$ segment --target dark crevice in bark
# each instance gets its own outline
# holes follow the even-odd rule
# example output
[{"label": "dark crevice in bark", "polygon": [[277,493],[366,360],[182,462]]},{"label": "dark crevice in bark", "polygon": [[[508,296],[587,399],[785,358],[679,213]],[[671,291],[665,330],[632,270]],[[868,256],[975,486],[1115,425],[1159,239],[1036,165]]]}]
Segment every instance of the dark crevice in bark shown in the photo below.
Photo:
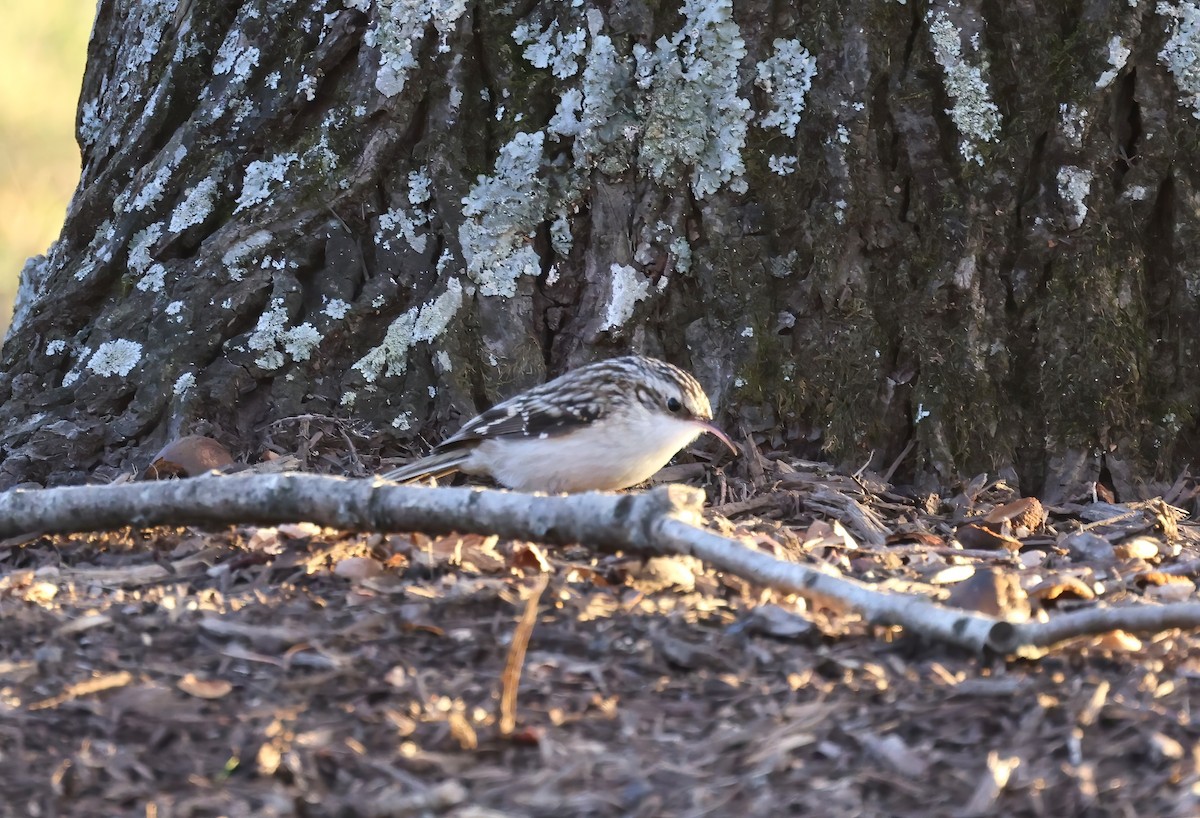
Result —
[{"label": "dark crevice in bark", "polygon": [[1121,190],[1123,178],[1137,159],[1138,143],[1142,135],[1141,108],[1135,96],[1136,86],[1136,69],[1131,69],[1127,74],[1119,79],[1112,97],[1113,101],[1113,131],[1116,139],[1113,180],[1116,190]]},{"label": "dark crevice in bark", "polygon": [[[1045,297],[1049,289],[1050,283],[1053,280],[1055,268],[1055,260],[1049,257],[1042,266],[1041,275],[1039,276],[1034,289],[1034,297],[1039,300]],[[1036,333],[1038,327],[1034,326],[1032,330]]]},{"label": "dark crevice in bark", "polygon": [[556,334],[555,319],[550,313],[555,308],[544,296],[547,280],[555,262],[555,254],[553,250],[550,235],[550,221],[542,221],[536,228],[533,246],[538,258],[540,270],[535,282],[536,295],[535,302],[540,308],[535,316],[534,327],[538,331],[540,348],[544,365],[549,369],[552,362],[553,347]]},{"label": "dark crevice in bark", "polygon": [[1024,302],[1019,306],[1014,279],[1017,267],[1027,246],[1026,206],[1037,201],[1044,169],[1043,162],[1049,131],[1042,131],[1034,140],[1029,160],[1017,186],[1015,204],[1008,225],[1009,238],[1005,245],[1005,252],[999,266],[1001,278],[1005,286],[1005,312],[1012,317],[1018,315],[1023,308]]},{"label": "dark crevice in bark", "polygon": [[1174,411],[1170,406],[1172,394],[1195,394],[1188,386],[1179,387],[1180,380],[1187,378],[1191,367],[1186,359],[1181,360],[1181,355],[1186,355],[1176,337],[1179,320],[1174,306],[1179,264],[1178,252],[1176,186],[1173,173],[1168,173],[1160,185],[1152,214],[1145,229],[1145,273],[1141,282],[1141,296],[1146,306],[1147,337],[1151,340],[1147,375],[1151,383],[1150,390],[1158,416]]},{"label": "dark crevice in bark", "polygon": [[1096,481],[1098,485],[1104,487],[1111,493],[1114,503],[1120,503],[1125,499],[1121,497],[1108,464],[1108,456],[1102,452],[1099,459],[1099,469]]},{"label": "dark crevice in bark", "polygon": [[871,87],[869,96],[870,104],[870,120],[876,136],[876,143],[881,167],[891,172],[896,172],[900,162],[899,141],[899,134],[897,126],[892,115],[891,104],[892,83],[886,71]]},{"label": "dark crevice in bark", "polygon": [[1176,261],[1176,203],[1174,173],[1169,171],[1159,186],[1152,213],[1145,230],[1145,247],[1148,290],[1162,300],[1165,289],[1171,285],[1174,279],[1173,271]]},{"label": "dark crevice in bark", "polygon": [[476,61],[479,86],[487,91],[487,116],[482,117],[483,144],[489,153],[493,153],[497,142],[495,131],[493,127],[494,118],[492,115],[498,94],[491,79],[496,75],[489,65],[486,43],[486,36],[481,23],[481,18],[485,13],[480,3],[476,1],[471,10],[471,48]]},{"label": "dark crevice in bark", "polygon": [[915,2],[907,5],[910,10],[911,22],[901,62],[901,73],[908,74],[910,63],[917,41],[922,29],[922,13],[916,8],[919,4]]}]

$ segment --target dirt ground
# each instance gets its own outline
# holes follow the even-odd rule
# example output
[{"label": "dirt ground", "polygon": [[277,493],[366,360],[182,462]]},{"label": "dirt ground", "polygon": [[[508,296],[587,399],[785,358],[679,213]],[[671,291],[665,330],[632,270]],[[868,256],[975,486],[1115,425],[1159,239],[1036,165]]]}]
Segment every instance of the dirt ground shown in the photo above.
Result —
[{"label": "dirt ground", "polygon": [[[1114,634],[1074,641],[1037,659],[978,657],[863,623],[850,612],[820,610],[684,559],[640,559],[473,536],[431,539],[419,534],[347,534],[298,525],[267,528],[141,530],[0,542],[0,771],[5,816],[774,816],[1200,816],[1200,642],[1193,633]],[[1049,509],[1048,518],[1002,525],[1007,547],[962,549],[955,532],[1019,499],[1000,482],[982,482],[949,499],[913,495],[823,470],[788,466],[753,491],[714,487],[714,525],[787,559],[826,563],[851,575],[941,599],[985,569],[1011,576],[1036,617],[1073,607],[1195,599],[1196,534],[1164,508],[1084,502]],[[531,603],[536,614],[515,698],[515,729],[501,729],[501,697],[518,621]],[[1065,534],[1083,528],[1116,547],[1111,554],[1064,545]],[[890,533],[876,542],[858,514],[865,509]]]}]

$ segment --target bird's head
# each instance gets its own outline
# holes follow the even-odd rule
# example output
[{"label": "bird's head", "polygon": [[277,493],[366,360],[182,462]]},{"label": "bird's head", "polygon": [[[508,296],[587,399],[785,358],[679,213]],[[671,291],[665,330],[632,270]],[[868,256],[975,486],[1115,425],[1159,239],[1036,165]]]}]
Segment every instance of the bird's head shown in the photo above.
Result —
[{"label": "bird's head", "polygon": [[734,455],[738,454],[737,448],[725,433],[712,422],[712,412],[709,400],[703,389],[694,377],[678,367],[656,359],[640,358],[639,362],[644,368],[638,386],[638,401],[649,411],[666,419],[692,426],[698,434],[706,432],[714,435],[726,445]]}]

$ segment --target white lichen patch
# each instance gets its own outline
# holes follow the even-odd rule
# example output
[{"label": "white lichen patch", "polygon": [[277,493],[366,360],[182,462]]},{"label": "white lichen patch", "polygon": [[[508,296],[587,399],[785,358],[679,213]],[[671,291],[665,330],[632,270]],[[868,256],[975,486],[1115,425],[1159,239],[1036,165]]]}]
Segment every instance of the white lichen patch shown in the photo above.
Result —
[{"label": "white lichen patch", "polygon": [[1089,111],[1075,103],[1065,103],[1059,105],[1061,128],[1064,137],[1072,147],[1078,149],[1082,147]]},{"label": "white lichen patch", "polygon": [[284,332],[284,352],[291,356],[295,361],[302,361],[309,360],[313,352],[319,345],[322,339],[321,335],[311,323],[305,322]]},{"label": "white lichen patch", "polygon": [[422,167],[409,173],[408,178],[409,191],[408,195],[409,203],[415,207],[424,205],[430,201],[432,181],[426,167]]},{"label": "white lichen patch", "polygon": [[683,28],[669,38],[661,36],[652,52],[640,44],[633,47],[638,88],[649,92],[643,107],[643,139],[638,159],[639,166],[657,181],[671,181],[679,165],[692,167],[691,186],[698,198],[705,198],[727,184],[735,193],[746,191],[742,153],[746,140],[749,102],[738,95],[738,68],[746,53],[745,44],[732,17],[732,0],[683,0]]},{"label": "white lichen patch", "polygon": [[349,303],[341,299],[334,298],[328,301],[321,312],[333,320],[340,320],[344,318],[349,311],[351,307]]},{"label": "white lichen patch", "polygon": [[466,0],[377,0],[378,22],[364,37],[365,44],[379,49],[379,67],[375,82],[376,89],[389,98],[403,92],[409,72],[417,66],[416,50],[420,48],[428,24],[432,21],[440,37],[439,52],[449,51],[447,39],[455,24],[466,10]]},{"label": "white lichen patch", "polygon": [[285,364],[285,353],[298,362],[308,360],[322,339],[321,334],[308,322],[288,329],[288,315],[282,298],[276,297],[262,314],[247,341],[247,349],[261,353],[254,361],[260,367],[267,370],[277,369]]},{"label": "white lichen patch", "polygon": [[173,384],[173,394],[176,396],[181,396],[194,386],[196,381],[195,374],[191,372],[187,372],[180,375]]},{"label": "white lichen patch", "polygon": [[[605,137],[606,127],[620,114],[616,100],[619,92],[627,86],[631,71],[630,60],[618,56],[610,37],[602,33],[604,16],[596,9],[590,9],[587,14],[591,45],[587,54],[579,96],[572,95],[570,90],[564,92],[551,127],[560,128],[575,139],[572,151],[576,168],[599,167],[603,172],[616,175],[623,172],[632,164],[634,141],[637,135],[635,126],[631,123],[623,129],[625,138],[612,143],[611,150],[605,151],[609,144]],[[630,136],[631,127],[635,132]]]},{"label": "white lichen patch", "polygon": [[98,140],[103,130],[104,124],[99,115],[99,99],[92,99],[82,105],[80,115],[79,136],[85,146],[94,145]]},{"label": "white lichen patch", "polygon": [[306,100],[310,102],[314,100],[316,96],[317,82],[317,77],[309,75],[303,78],[297,85],[297,92],[304,95]]},{"label": "white lichen patch", "polygon": [[806,105],[806,97],[817,71],[815,58],[796,39],[776,39],[773,43],[774,53],[767,60],[756,63],[756,84],[770,96],[772,109],[760,118],[759,123],[763,128],[777,127],[786,136],[793,138]]},{"label": "white lichen patch", "polygon": [[692,261],[692,249],[686,237],[680,236],[673,239],[667,247],[674,259],[674,264],[675,270],[682,272],[686,272],[690,269]]},{"label": "white lichen patch", "polygon": [[459,239],[466,262],[468,275],[478,284],[482,295],[512,297],[516,292],[516,282],[522,276],[540,274],[540,259],[529,244],[548,207],[548,185],[540,172],[543,159],[544,133],[519,133],[502,148],[491,176],[479,176],[476,183],[462,201],[465,220],[459,230]]},{"label": "white lichen patch", "polygon": [[61,339],[56,339],[48,342],[44,353],[49,356],[57,355],[63,352],[65,349],[66,343]]},{"label": "white lichen patch", "polygon": [[392,249],[392,239],[396,237],[403,238],[412,249],[419,253],[424,253],[427,246],[427,235],[418,230],[431,222],[434,212],[430,205],[432,196],[430,190],[432,182],[425,167],[409,173],[407,200],[414,207],[412,212],[403,207],[394,207],[379,215],[379,230],[375,232],[374,240],[377,245],[387,249]]},{"label": "white lichen patch", "polygon": [[176,207],[172,213],[168,229],[170,233],[177,234],[192,226],[200,224],[205,220],[212,211],[214,199],[218,191],[218,184],[215,178],[210,177],[205,179],[186,191],[183,199]]},{"label": "white lichen patch", "polygon": [[1109,86],[1125,66],[1131,53],[1131,49],[1124,43],[1121,37],[1114,35],[1109,41],[1107,48],[1107,59],[1111,67],[1101,74],[1096,83],[1096,88],[1101,89]]},{"label": "white lichen patch", "polygon": [[180,146],[155,172],[149,181],[143,185],[131,202],[125,208],[127,212],[141,211],[161,199],[166,186],[175,170],[186,155],[186,147]]},{"label": "white lichen patch", "polygon": [[1160,2],[1156,7],[1157,13],[1170,19],[1167,29],[1170,36],[1159,53],[1159,60],[1172,74],[1181,93],[1179,103],[1192,108],[1192,117],[1200,119],[1200,7],[1194,2],[1180,2],[1175,4]]},{"label": "white lichen patch", "polygon": [[418,228],[427,223],[428,217],[422,213],[410,214],[405,208],[392,208],[379,215],[379,227],[374,236],[374,243],[386,249],[392,249],[392,238],[398,236],[404,239],[412,249],[419,253],[423,253],[427,245],[427,235],[418,232]]},{"label": "white lichen patch", "polygon": [[259,49],[245,41],[245,35],[240,26],[235,25],[229,31],[217,52],[216,60],[212,60],[212,71],[218,78],[227,74],[239,83],[245,83],[256,66],[260,57]]},{"label": "white lichen patch", "polygon": [[785,176],[795,172],[798,162],[798,158],[791,156],[779,156],[773,155],[768,158],[768,167],[771,172],[781,176]]},{"label": "white lichen patch", "polygon": [[140,343],[126,339],[117,339],[102,343],[88,361],[87,368],[94,373],[103,377],[115,376],[124,377],[128,375],[141,359],[143,347]]},{"label": "white lichen patch", "polygon": [[355,363],[352,368],[360,372],[367,384],[374,384],[380,377],[403,374],[406,370],[409,350],[418,342],[430,343],[444,333],[450,322],[462,305],[463,293],[461,282],[455,278],[448,282],[446,291],[432,301],[418,307],[411,308],[399,316],[390,324],[383,341]]},{"label": "white lichen patch", "polygon": [[573,240],[569,218],[566,211],[559,211],[550,227],[550,233],[551,247],[557,255],[563,258],[569,256],[572,248]]},{"label": "white lichen patch", "polygon": [[165,285],[165,279],[166,269],[164,265],[157,263],[153,263],[139,279],[136,284],[136,288],[140,291],[147,292],[161,292]]},{"label": "white lichen patch", "polygon": [[621,327],[632,317],[637,303],[649,298],[649,281],[632,267],[627,265],[613,264],[611,268],[611,293],[606,307],[604,321],[600,328],[601,331],[609,331]]},{"label": "white lichen patch", "polygon": [[251,162],[246,169],[243,181],[243,187],[236,204],[235,213],[269,199],[274,186],[281,185],[287,188],[286,173],[291,164],[299,161],[299,157],[294,153],[275,155],[271,160]]},{"label": "white lichen patch", "polygon": [[1066,218],[1069,228],[1075,229],[1081,226],[1087,214],[1088,210],[1086,199],[1090,193],[1093,176],[1092,172],[1075,166],[1063,166],[1057,174],[1058,191],[1064,205]]},{"label": "white lichen patch", "polygon": [[222,262],[231,280],[240,281],[247,268],[246,261],[273,242],[273,236],[269,231],[259,230],[231,247],[222,257]]},{"label": "white lichen patch", "polygon": [[539,69],[550,68],[554,76],[560,79],[567,79],[579,72],[579,58],[583,55],[586,48],[587,35],[582,28],[564,33],[559,30],[557,21],[553,21],[545,31],[534,33],[527,24],[520,24],[514,29],[513,38],[518,44],[527,45],[522,54],[529,63]]},{"label": "white lichen patch", "polygon": [[572,138],[581,135],[584,131],[584,126],[580,118],[584,98],[583,93],[578,89],[572,88],[564,91],[560,98],[554,114],[547,126],[550,132],[558,135]]},{"label": "white lichen patch", "polygon": [[260,50],[244,41],[244,33],[240,27],[233,26],[218,50],[212,69],[214,75],[219,76],[229,74],[233,80],[243,83],[248,79],[251,71],[258,65],[260,58]]},{"label": "white lichen patch", "polygon": [[153,260],[151,252],[152,247],[161,237],[163,233],[163,227],[161,223],[155,223],[134,234],[130,241],[127,264],[130,271],[135,274],[140,275],[145,272]]},{"label": "white lichen patch", "polygon": [[[959,151],[966,161],[982,165],[984,161],[979,149],[983,143],[998,141],[1001,131],[1000,111],[991,99],[991,93],[980,67],[969,63],[963,54],[962,34],[944,11],[930,12],[926,15],[929,22],[933,55],[944,72],[944,86],[954,105],[948,112],[960,134]],[[972,48],[977,51],[977,45],[972,37]]]}]

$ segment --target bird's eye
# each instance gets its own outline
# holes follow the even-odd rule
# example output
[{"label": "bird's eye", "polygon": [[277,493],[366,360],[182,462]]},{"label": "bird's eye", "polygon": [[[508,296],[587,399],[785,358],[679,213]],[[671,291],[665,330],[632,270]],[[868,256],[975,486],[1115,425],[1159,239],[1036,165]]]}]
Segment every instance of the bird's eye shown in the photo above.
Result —
[{"label": "bird's eye", "polygon": [[681,402],[676,397],[670,397],[667,401],[667,407],[670,412],[675,413],[679,412],[682,408]]}]

